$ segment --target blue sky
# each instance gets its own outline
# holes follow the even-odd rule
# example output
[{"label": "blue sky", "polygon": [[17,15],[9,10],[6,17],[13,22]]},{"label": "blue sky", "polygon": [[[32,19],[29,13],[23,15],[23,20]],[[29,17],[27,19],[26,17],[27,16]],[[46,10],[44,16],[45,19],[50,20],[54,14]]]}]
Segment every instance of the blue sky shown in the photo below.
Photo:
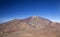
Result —
[{"label": "blue sky", "polygon": [[60,0],[0,0],[1,4],[0,5],[0,11],[1,9],[0,16],[0,22],[4,22],[12,19],[19,18],[24,18],[30,16],[39,16],[49,19],[53,21],[57,21],[60,22]]}]

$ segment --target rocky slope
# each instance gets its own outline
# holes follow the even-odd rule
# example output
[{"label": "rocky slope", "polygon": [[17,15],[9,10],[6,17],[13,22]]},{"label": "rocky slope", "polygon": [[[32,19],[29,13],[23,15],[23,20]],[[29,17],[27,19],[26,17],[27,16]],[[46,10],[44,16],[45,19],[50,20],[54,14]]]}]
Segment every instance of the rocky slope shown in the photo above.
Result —
[{"label": "rocky slope", "polygon": [[31,16],[33,17],[29,17],[24,19],[15,19],[2,24],[1,26],[0,24],[0,37],[60,37],[60,28],[59,30],[60,26],[60,23],[53,22],[47,19],[41,17],[35,16]]}]

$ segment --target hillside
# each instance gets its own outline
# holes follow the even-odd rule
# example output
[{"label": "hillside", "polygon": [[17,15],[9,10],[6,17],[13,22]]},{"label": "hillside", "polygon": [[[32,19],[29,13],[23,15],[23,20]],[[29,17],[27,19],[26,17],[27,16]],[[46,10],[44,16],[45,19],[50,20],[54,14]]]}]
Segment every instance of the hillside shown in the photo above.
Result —
[{"label": "hillside", "polygon": [[60,26],[60,23],[50,21],[50,20],[37,16],[32,16],[27,18],[21,19],[15,19],[4,23],[0,25],[0,37],[60,37],[60,28],[59,30]]}]

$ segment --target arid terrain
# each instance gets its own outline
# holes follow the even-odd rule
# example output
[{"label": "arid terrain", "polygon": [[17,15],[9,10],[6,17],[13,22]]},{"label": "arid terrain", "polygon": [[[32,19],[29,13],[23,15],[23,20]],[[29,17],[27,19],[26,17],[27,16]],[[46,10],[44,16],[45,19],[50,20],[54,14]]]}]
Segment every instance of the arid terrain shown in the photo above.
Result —
[{"label": "arid terrain", "polygon": [[0,37],[60,37],[60,23],[56,22],[53,22],[47,19],[37,16],[32,16],[27,18],[21,19],[15,19],[4,23],[0,25]]}]

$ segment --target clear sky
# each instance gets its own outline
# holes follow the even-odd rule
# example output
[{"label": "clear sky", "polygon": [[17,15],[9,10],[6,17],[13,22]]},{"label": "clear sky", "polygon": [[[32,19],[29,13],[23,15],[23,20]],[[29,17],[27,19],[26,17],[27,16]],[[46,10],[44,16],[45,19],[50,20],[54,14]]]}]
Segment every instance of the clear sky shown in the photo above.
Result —
[{"label": "clear sky", "polygon": [[60,19],[60,0],[0,0],[0,4],[1,2],[0,7],[0,11],[1,9],[0,14],[0,23],[5,21],[10,20],[16,18],[24,18],[30,16],[40,16],[51,20],[58,21],[59,23]]}]

